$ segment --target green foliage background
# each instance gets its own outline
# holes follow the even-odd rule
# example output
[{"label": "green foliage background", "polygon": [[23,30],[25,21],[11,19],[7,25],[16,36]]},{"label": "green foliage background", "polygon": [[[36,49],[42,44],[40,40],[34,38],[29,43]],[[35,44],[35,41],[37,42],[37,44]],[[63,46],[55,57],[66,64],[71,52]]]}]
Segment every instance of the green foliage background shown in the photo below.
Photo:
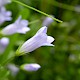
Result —
[{"label": "green foliage background", "polygon": [[[22,65],[24,63],[37,63],[41,65],[41,69],[35,72],[28,72],[20,70],[18,74],[14,77],[7,71],[3,68],[0,68],[1,69],[0,72],[3,70],[4,71],[0,74],[7,75],[6,74],[8,75],[2,78],[2,75],[1,76],[2,80],[80,80],[80,12],[76,11],[75,12],[75,7],[79,5],[80,6],[80,5],[79,0],[18,0],[33,7],[47,13],[51,15],[53,15],[57,18],[63,21],[63,23],[59,23],[55,21],[51,24],[48,27],[48,32],[47,34],[54,37],[55,39],[56,40],[52,43],[56,46],[52,47],[41,47],[30,53],[23,56],[17,57],[13,60],[9,62],[17,65],[18,66]],[[40,27],[42,27],[42,24],[43,20],[46,16],[43,15],[27,8],[26,8],[19,4],[13,2],[10,4],[6,5],[7,10],[13,11],[12,12],[12,16],[13,20],[10,22],[6,22],[2,25],[1,25],[0,29],[11,23],[12,23],[16,20],[19,15],[22,15],[22,18],[25,19],[29,20],[29,22],[37,21],[35,23],[29,24],[29,27],[32,29],[24,35],[22,34],[15,34],[10,36],[6,36],[10,38],[10,43],[7,48],[3,55],[0,55],[0,62],[2,63],[8,59],[13,55],[15,54],[15,52],[19,46],[20,45],[35,34]],[[61,3],[66,4],[66,6],[64,5],[59,4]],[[79,11],[80,9],[80,7],[79,6]]]}]

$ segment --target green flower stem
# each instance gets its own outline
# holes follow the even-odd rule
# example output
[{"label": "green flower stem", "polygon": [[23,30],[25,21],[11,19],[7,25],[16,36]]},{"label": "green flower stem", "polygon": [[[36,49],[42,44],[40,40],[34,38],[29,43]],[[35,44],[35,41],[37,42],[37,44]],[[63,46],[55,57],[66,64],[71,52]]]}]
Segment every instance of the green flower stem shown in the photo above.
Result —
[{"label": "green flower stem", "polygon": [[37,20],[29,22],[29,24],[28,25],[39,22],[41,20]]},{"label": "green flower stem", "polygon": [[60,20],[53,17],[54,16],[48,15],[48,14],[41,11],[28,5],[23,3],[16,0],[12,0],[12,1],[21,5],[28,8],[33,10],[46,16],[52,18],[52,19],[61,23],[64,22]]}]

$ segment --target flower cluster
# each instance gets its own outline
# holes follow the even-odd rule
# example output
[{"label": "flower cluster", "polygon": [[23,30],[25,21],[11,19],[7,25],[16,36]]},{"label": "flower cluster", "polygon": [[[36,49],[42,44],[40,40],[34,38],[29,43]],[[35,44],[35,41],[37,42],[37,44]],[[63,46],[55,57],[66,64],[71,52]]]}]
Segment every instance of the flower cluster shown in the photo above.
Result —
[{"label": "flower cluster", "polygon": [[[31,29],[28,27],[28,21],[26,20],[21,19],[21,16],[19,16],[17,20],[13,23],[8,25],[1,30],[0,31],[0,35],[5,35],[3,36],[10,35],[14,34],[17,33],[27,34],[25,33]],[[6,11],[5,5],[9,3],[11,3],[11,1],[9,0],[0,0],[0,25],[1,25],[6,21],[11,21],[12,19],[11,14],[13,13],[10,11]],[[4,37],[0,39],[0,54],[2,54],[5,50],[7,46],[9,43],[9,38],[6,38]]]},{"label": "flower cluster", "polygon": [[[16,52],[16,56],[20,56],[26,53],[32,52],[33,51],[38,48],[42,46],[53,46],[55,45],[51,44],[54,40],[54,38],[50,36],[47,35],[46,32],[47,34],[47,29],[49,29],[45,26],[47,26],[54,21],[50,18],[48,16],[43,22],[43,27],[41,27],[33,37],[29,39],[25,42],[24,43],[21,47],[20,46]],[[21,19],[23,18],[20,16],[19,15],[18,19],[15,20],[15,22],[10,24],[6,26],[1,30],[0,31],[0,35],[5,36],[7,36],[12,35],[17,33],[26,34],[26,32],[30,31],[30,28],[28,26],[28,20]],[[5,5],[11,2],[10,0],[0,0],[0,25],[1,25],[6,21],[10,21],[12,20],[11,13],[12,15],[11,11],[7,11],[5,7]],[[30,63],[32,64],[25,64],[21,66],[21,69],[28,71],[36,71],[40,68],[42,67],[40,65],[35,63]],[[9,38],[5,37],[1,37],[0,42],[0,54],[1,56],[3,52],[4,53],[5,50],[9,43]],[[14,73],[19,71],[19,69],[14,66],[15,65],[9,64],[8,67],[13,73],[11,74],[16,74]]]}]

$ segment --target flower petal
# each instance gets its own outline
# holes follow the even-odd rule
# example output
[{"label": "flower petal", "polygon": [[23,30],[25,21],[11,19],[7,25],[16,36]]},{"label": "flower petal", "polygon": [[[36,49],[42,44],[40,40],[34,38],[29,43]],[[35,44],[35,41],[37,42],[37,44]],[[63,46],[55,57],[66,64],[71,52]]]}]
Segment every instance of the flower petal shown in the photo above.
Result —
[{"label": "flower petal", "polygon": [[30,30],[30,28],[28,27],[24,27],[21,29],[17,30],[17,33],[21,33],[25,34],[26,32]]},{"label": "flower petal", "polygon": [[41,46],[55,46],[53,44],[45,43]]},{"label": "flower petal", "polygon": [[28,24],[28,21],[26,20],[21,20],[21,22],[20,23],[25,26],[29,25]]},{"label": "flower petal", "polygon": [[17,29],[17,27],[13,24],[11,24],[7,26],[3,29],[2,29],[1,33],[4,35],[10,35],[15,33]]},{"label": "flower petal", "polygon": [[7,11],[6,14],[6,16],[11,16],[12,12],[11,14],[11,11]]},{"label": "flower petal", "polygon": [[34,36],[28,40],[23,44],[19,50],[20,53],[24,53],[22,52],[26,53],[30,52],[40,47],[41,45],[42,47],[43,42],[44,44],[47,38],[47,35],[45,34],[39,34],[41,35]]},{"label": "flower petal", "polygon": [[52,43],[54,40],[54,38],[50,36],[47,36],[47,43]]},{"label": "flower petal", "polygon": [[22,17],[20,15],[17,20],[15,22],[16,24],[20,24],[18,23],[20,22]]},{"label": "flower petal", "polygon": [[52,43],[54,40],[54,38],[50,36],[47,36],[47,41],[46,39],[45,43],[42,44],[42,46],[53,46],[55,45],[49,43]]},{"label": "flower petal", "polygon": [[35,34],[47,33],[47,27],[45,26],[41,28],[37,31],[37,33]]},{"label": "flower petal", "polygon": [[0,0],[0,7],[4,6],[6,4],[11,3],[11,0]]}]

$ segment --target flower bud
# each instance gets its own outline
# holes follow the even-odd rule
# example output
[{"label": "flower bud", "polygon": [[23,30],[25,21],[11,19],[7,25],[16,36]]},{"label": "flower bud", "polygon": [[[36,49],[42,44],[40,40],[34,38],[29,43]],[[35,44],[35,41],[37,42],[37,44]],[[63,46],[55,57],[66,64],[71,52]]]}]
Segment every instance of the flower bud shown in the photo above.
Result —
[{"label": "flower bud", "polygon": [[30,71],[36,71],[40,68],[42,67],[38,64],[34,63],[30,64],[25,64],[21,66],[21,69],[28,71],[32,72]]},{"label": "flower bud", "polygon": [[2,54],[5,50],[7,46],[9,43],[9,39],[5,37],[4,37],[0,39],[0,54]]}]

